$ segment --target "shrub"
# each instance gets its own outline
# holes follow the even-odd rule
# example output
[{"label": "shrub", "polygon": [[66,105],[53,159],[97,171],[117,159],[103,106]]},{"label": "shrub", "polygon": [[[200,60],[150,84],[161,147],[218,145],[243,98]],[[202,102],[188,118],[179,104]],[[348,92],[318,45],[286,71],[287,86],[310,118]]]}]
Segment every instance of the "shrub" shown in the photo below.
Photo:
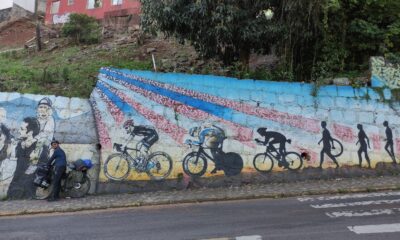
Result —
[{"label": "shrub", "polygon": [[100,39],[100,27],[96,19],[87,15],[83,14],[71,14],[69,17],[69,21],[63,26],[62,31],[63,36],[69,37],[73,39],[75,43],[84,43],[89,44],[98,43]]}]

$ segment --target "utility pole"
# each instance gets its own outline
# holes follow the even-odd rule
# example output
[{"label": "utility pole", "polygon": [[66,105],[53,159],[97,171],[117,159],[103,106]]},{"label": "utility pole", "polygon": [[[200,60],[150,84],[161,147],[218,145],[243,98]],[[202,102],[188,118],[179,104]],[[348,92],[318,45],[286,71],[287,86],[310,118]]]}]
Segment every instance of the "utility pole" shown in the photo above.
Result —
[{"label": "utility pole", "polygon": [[35,8],[34,12],[36,23],[36,39],[37,51],[41,51],[42,49],[41,41],[40,28],[40,23],[38,11],[39,0],[35,0]]}]

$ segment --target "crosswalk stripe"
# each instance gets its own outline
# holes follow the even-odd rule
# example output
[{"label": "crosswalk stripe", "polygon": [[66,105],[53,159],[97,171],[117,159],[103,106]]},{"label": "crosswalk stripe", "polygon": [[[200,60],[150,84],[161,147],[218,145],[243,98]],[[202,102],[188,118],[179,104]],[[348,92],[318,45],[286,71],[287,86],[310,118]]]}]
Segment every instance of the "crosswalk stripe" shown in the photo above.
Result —
[{"label": "crosswalk stripe", "polygon": [[360,198],[366,198],[379,197],[396,196],[400,196],[400,192],[383,192],[381,193],[374,193],[354,194],[349,194],[332,196],[324,197],[325,196],[317,197],[302,197],[296,199],[301,202],[307,202],[320,201],[339,200],[349,199]]},{"label": "crosswalk stripe", "polygon": [[323,208],[333,208],[344,207],[359,206],[376,205],[383,204],[387,204],[400,203],[400,199],[396,199],[392,200],[383,200],[365,201],[354,202],[344,203],[335,203],[316,205],[312,204],[310,205],[311,207],[320,209]]},{"label": "crosswalk stripe", "polygon": [[370,216],[385,215],[389,215],[393,214],[398,213],[400,212],[400,208],[392,208],[390,209],[375,209],[368,211],[346,211],[330,212],[326,213],[326,215],[332,218],[347,217],[357,217]]},{"label": "crosswalk stripe", "polygon": [[351,231],[356,233],[357,234],[362,234],[381,233],[385,233],[400,232],[400,223],[393,223],[395,224],[390,224],[372,225],[352,226],[348,226],[348,229]]},{"label": "crosswalk stripe", "polygon": [[218,238],[202,239],[203,240],[262,240],[262,237],[259,235],[252,235],[250,236],[238,236],[234,238],[226,238],[228,237]]},{"label": "crosswalk stripe", "polygon": [[235,238],[235,240],[262,240],[262,237],[258,235],[254,235],[252,236],[240,236]]}]

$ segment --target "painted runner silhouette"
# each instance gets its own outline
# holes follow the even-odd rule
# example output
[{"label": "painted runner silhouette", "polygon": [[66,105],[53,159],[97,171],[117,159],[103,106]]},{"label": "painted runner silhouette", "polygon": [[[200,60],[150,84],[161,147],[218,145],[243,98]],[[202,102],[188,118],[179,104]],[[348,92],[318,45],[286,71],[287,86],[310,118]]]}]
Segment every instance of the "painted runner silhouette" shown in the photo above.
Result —
[{"label": "painted runner silhouette", "polygon": [[387,151],[393,162],[395,164],[397,163],[395,157],[394,149],[393,144],[394,146],[393,138],[393,134],[391,129],[389,126],[389,125],[388,121],[384,121],[383,124],[386,128],[385,133],[386,133],[386,137],[385,142],[386,140],[385,150]]},{"label": "painted runner silhouette", "polygon": [[322,168],[322,165],[324,161],[324,154],[328,155],[336,165],[336,168],[340,167],[339,166],[338,161],[337,163],[336,157],[332,154],[331,150],[334,149],[335,149],[334,142],[333,144],[334,139],[332,138],[328,129],[326,128],[327,124],[325,121],[321,121],[321,126],[323,130],[322,134],[322,138],[318,143],[319,146],[322,141],[323,143],[323,147],[320,153],[320,166],[318,167]]},{"label": "painted runner silhouette", "polygon": [[360,147],[358,151],[359,165],[360,168],[362,165],[362,153],[364,153],[369,168],[371,168],[370,159],[368,155],[367,145],[369,149],[370,147],[369,139],[368,137],[363,129],[363,126],[360,124],[358,124],[357,127],[359,130],[358,136],[358,140],[356,144],[357,146],[359,142],[360,143]]}]

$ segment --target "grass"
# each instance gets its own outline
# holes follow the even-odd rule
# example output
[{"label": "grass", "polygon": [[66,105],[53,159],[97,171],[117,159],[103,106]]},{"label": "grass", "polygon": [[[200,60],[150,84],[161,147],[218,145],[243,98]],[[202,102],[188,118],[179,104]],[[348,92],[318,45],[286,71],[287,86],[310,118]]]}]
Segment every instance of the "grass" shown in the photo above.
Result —
[{"label": "grass", "polygon": [[88,98],[97,80],[98,70],[102,67],[108,66],[141,70],[149,70],[153,67],[150,58],[143,61],[134,61],[132,57],[136,49],[136,45],[128,45],[117,49],[105,50],[96,48],[96,44],[91,46],[68,46],[49,52],[44,51],[39,53],[24,51],[13,51],[0,54],[0,91],[5,92],[14,92],[38,94],[74,97]]}]

